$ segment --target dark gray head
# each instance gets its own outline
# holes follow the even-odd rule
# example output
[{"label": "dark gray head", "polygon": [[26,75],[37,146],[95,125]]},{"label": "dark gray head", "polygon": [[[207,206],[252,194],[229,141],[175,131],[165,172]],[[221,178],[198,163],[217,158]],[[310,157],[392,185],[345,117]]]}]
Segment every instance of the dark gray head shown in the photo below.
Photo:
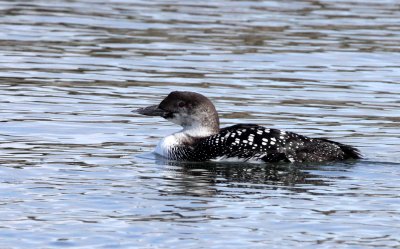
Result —
[{"label": "dark gray head", "polygon": [[160,116],[172,122],[182,126],[187,133],[194,136],[199,135],[211,135],[219,132],[219,120],[217,112],[211,101],[203,95],[194,92],[180,91],[173,91],[158,105],[143,108],[136,110],[141,114],[151,116]]}]

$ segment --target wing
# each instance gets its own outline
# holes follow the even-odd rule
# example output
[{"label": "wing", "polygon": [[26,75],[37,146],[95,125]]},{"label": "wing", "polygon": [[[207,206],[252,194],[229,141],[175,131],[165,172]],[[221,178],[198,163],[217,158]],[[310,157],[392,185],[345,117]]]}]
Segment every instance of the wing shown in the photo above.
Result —
[{"label": "wing", "polygon": [[234,158],[242,161],[257,160],[261,160],[269,162],[290,161],[290,159],[286,153],[284,147],[282,147],[286,133],[276,129],[268,129],[264,127],[252,124],[240,124],[221,129],[219,134],[198,140],[189,154],[189,160],[203,161],[213,159],[227,159]]},{"label": "wing", "polygon": [[361,158],[359,151],[353,147],[329,140],[318,138],[311,138],[294,133],[282,131],[277,129],[270,129],[260,126],[252,124],[240,124],[221,129],[219,134],[204,138],[198,140],[187,154],[189,160],[198,161],[204,161],[214,159],[227,159],[234,158],[242,161],[257,160],[261,160],[267,162],[277,162],[281,161],[288,162],[318,162]]},{"label": "wing", "polygon": [[361,154],[359,150],[351,146],[340,143],[326,139],[322,138],[315,139],[311,139],[301,147],[297,149],[295,155],[296,161],[303,162],[312,162],[333,161],[337,160],[358,159],[362,158]]},{"label": "wing", "polygon": [[361,158],[359,151],[353,147],[329,140],[316,138],[311,138],[294,133],[282,131],[277,129],[270,129],[260,126],[252,124],[240,124],[221,129],[218,134],[203,138],[196,138],[196,141],[189,146],[181,149],[181,155],[180,159],[192,161],[223,160],[228,160],[232,159],[241,161],[258,160],[269,162],[318,162]]}]

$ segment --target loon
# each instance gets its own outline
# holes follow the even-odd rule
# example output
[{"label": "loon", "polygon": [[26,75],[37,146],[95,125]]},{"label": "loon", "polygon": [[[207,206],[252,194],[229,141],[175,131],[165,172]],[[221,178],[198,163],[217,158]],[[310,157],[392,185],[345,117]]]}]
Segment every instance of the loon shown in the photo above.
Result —
[{"label": "loon", "polygon": [[208,98],[198,93],[183,91],[172,91],[160,104],[137,109],[137,113],[149,116],[160,116],[183,127],[182,130],[164,138],[159,142],[154,152],[159,155],[169,160],[188,161],[230,160],[269,162],[316,162],[333,161],[362,158],[359,150],[351,146],[323,138],[311,138],[291,132],[274,129],[270,129],[254,124],[238,124],[220,129],[218,114],[214,105]]}]

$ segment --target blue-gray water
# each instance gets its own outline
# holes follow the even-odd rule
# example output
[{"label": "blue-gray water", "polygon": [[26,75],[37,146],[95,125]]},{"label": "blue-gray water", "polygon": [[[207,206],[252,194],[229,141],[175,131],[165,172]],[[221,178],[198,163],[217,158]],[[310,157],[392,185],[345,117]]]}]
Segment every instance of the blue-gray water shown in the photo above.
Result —
[{"label": "blue-gray water", "polygon": [[[294,248],[369,248],[400,248],[400,212],[400,6],[398,1],[315,0],[311,1],[161,1],[106,1],[94,0],[72,1],[22,1],[0,1],[0,248]],[[359,147],[366,158],[361,161],[298,166],[291,165],[175,163],[156,160],[150,152],[161,137],[178,130],[176,126],[160,119],[138,116],[130,111],[137,108],[157,103],[171,90],[187,90],[199,92],[211,98],[219,110],[223,126],[239,123],[254,123],[317,137],[322,136]]]}]

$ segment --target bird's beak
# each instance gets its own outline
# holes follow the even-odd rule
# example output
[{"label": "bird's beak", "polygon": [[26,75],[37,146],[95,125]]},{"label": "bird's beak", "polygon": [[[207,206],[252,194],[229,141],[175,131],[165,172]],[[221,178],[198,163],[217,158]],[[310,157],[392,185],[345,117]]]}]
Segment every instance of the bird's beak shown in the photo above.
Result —
[{"label": "bird's beak", "polygon": [[145,108],[140,108],[134,111],[140,114],[148,116],[159,116],[163,117],[165,113],[165,111],[159,108],[158,105],[151,105],[153,106],[143,107]]}]

